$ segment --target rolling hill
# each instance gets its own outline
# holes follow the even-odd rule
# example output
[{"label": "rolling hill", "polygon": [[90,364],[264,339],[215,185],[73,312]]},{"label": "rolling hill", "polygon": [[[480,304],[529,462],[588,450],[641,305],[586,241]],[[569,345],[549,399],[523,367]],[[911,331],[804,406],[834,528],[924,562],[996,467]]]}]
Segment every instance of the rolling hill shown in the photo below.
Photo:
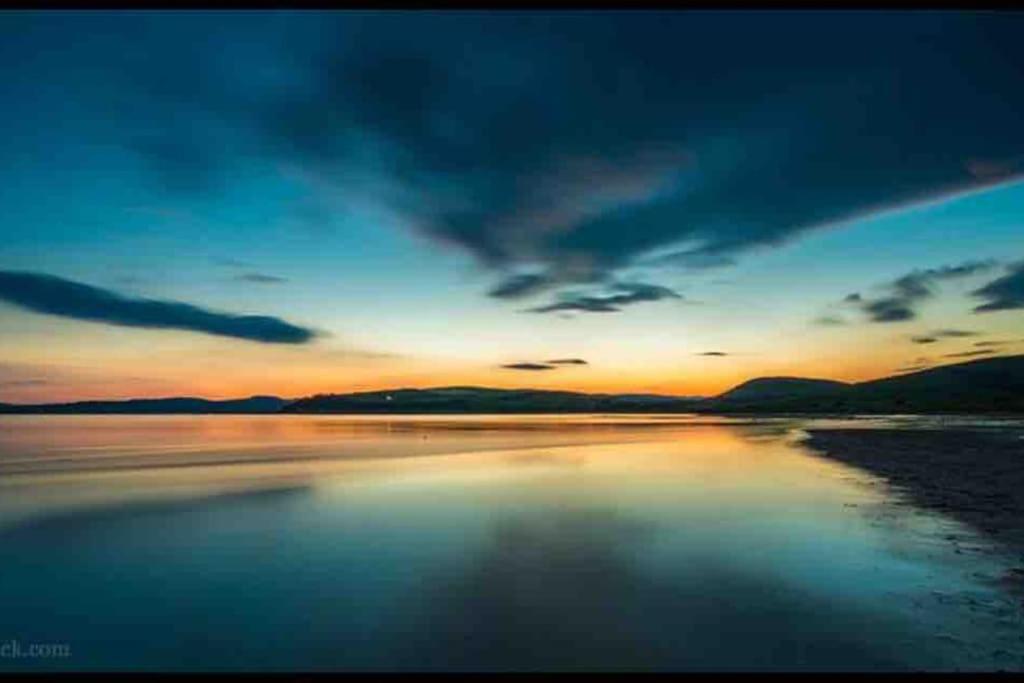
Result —
[{"label": "rolling hill", "polygon": [[346,394],[319,395],[293,402],[284,408],[284,412],[295,413],[403,414],[514,413],[660,412],[690,412],[700,401],[691,398],[640,394],[617,395],[611,394],[591,394],[563,391],[498,389],[477,387],[444,387],[427,389],[404,389]]},{"label": "rolling hill", "polygon": [[0,413],[15,414],[227,414],[263,414],[279,412],[289,401],[278,397],[270,396],[254,396],[249,398],[225,400],[213,400],[191,397],[181,397],[150,399],[132,399],[117,401],[89,401],[65,403],[25,405],[13,404],[0,404]]},{"label": "rolling hill", "polygon": [[797,377],[765,377],[747,381],[716,397],[718,400],[737,401],[763,401],[789,397],[811,397],[825,395],[849,386],[845,383],[831,380],[796,378]]},{"label": "rolling hill", "polygon": [[529,389],[500,389],[480,387],[447,387],[317,395],[292,401],[271,395],[219,401],[190,397],[27,405],[0,404],[0,414],[263,414],[286,413],[383,414],[642,413],[745,413],[836,414],[951,413],[1024,414],[1024,354],[970,361],[870,381],[850,384],[831,380],[788,377],[767,377],[750,380],[712,398],[642,394],[597,394]]},{"label": "rolling hill", "polygon": [[1024,413],[1024,355],[969,361],[871,381],[849,384],[820,380],[795,380],[791,378],[765,378],[751,381],[702,403],[698,410],[705,412],[742,413],[869,413],[882,414],[905,413]]}]

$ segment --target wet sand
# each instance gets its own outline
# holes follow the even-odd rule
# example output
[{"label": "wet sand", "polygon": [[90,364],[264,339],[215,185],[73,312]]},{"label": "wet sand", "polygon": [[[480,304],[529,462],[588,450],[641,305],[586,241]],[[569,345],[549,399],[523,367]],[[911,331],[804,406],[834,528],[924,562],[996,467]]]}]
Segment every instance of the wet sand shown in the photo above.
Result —
[{"label": "wet sand", "polygon": [[1020,559],[1019,568],[1010,571],[1005,580],[1019,590],[1024,589],[1024,428],[1001,428],[997,429],[809,429],[808,445],[830,457],[882,477],[914,505],[938,511],[971,526],[1001,544]]}]

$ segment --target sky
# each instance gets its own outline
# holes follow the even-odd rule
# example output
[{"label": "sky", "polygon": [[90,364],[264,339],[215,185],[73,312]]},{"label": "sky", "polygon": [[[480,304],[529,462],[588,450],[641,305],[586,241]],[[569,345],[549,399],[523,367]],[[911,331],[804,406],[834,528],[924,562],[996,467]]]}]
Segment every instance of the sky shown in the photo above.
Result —
[{"label": "sky", "polygon": [[658,12],[290,12],[3,12],[0,19],[0,401],[29,402],[181,395],[221,398],[457,385],[712,395],[755,376],[788,375],[857,381],[1024,349],[1024,14],[1011,12],[745,11]]}]

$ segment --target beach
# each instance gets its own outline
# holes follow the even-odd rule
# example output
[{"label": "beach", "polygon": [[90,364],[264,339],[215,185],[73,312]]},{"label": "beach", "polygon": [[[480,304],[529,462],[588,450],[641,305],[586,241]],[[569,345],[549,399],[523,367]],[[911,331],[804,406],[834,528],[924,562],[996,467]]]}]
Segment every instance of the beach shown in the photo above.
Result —
[{"label": "beach", "polygon": [[[811,428],[807,445],[829,457],[881,477],[910,504],[954,518],[981,532],[1018,557],[1019,566],[1009,571],[1004,580],[1018,590],[1024,588],[1024,471],[1024,428],[1007,426],[994,428],[890,429]],[[947,539],[956,546],[959,538],[952,536]]]}]

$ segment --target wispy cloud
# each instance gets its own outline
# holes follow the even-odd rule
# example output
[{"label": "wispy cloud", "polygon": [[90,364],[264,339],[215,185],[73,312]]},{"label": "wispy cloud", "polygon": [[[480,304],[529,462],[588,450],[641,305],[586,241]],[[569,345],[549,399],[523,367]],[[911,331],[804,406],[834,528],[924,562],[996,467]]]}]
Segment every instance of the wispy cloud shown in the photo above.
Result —
[{"label": "wispy cloud", "polygon": [[550,280],[543,276],[535,274],[517,274],[504,279],[488,292],[490,297],[505,299],[513,299],[526,297],[538,293],[551,286]]},{"label": "wispy cloud", "polygon": [[901,374],[920,371],[928,369],[934,366],[926,363],[921,364],[913,364],[900,367],[894,371]]},{"label": "wispy cloud", "polygon": [[908,321],[916,318],[918,306],[935,295],[935,288],[939,282],[965,278],[989,271],[997,265],[992,259],[983,261],[970,261],[957,265],[918,270],[913,271],[885,285],[886,294],[880,297],[868,298],[858,293],[849,294],[842,302],[859,308],[872,322],[891,323]]},{"label": "wispy cloud", "polygon": [[557,367],[548,364],[527,362],[520,363],[514,363],[501,365],[500,368],[523,371],[545,371],[558,369]]},{"label": "wispy cloud", "polygon": [[681,295],[666,287],[643,283],[621,282],[610,285],[610,289],[617,293],[594,295],[572,294],[564,295],[560,301],[529,309],[530,312],[543,313],[562,311],[601,312],[619,312],[623,307],[643,302],[651,302],[666,299],[683,299]]},{"label": "wispy cloud", "polygon": [[952,338],[960,338],[976,336],[980,334],[974,331],[954,329],[938,329],[922,335],[916,335],[911,337],[911,341],[916,344],[929,344],[938,342],[943,339]]},{"label": "wispy cloud", "polygon": [[50,380],[42,379],[5,380],[0,379],[0,387],[20,387],[43,386],[53,384]]},{"label": "wispy cloud", "polygon": [[945,358],[964,358],[989,355],[997,353],[996,349],[978,349],[976,350],[967,351],[945,354]]},{"label": "wispy cloud", "polygon": [[720,351],[708,351],[706,352],[701,352],[694,354],[699,356],[714,357],[724,357],[730,355],[728,353]]},{"label": "wispy cloud", "polygon": [[259,284],[282,284],[288,282],[286,278],[255,272],[238,275],[235,279],[240,281]]},{"label": "wispy cloud", "polygon": [[973,309],[977,313],[1000,311],[1024,308],[1024,261],[1007,266],[1008,273],[992,281],[971,293],[973,296],[987,301]]},{"label": "wispy cloud", "polygon": [[526,361],[501,365],[500,368],[525,371],[535,371],[556,370],[576,366],[586,366],[590,364],[582,358],[560,358],[542,361]]},{"label": "wispy cloud", "polygon": [[158,329],[179,329],[264,343],[299,344],[311,341],[316,335],[313,330],[292,324],[276,317],[225,313],[202,308],[188,303],[126,297],[115,292],[45,274],[26,272],[0,271],[0,300],[34,312],[119,326]]},{"label": "wispy cloud", "polygon": [[903,373],[920,371],[934,366],[934,362],[931,358],[924,356],[919,356],[899,367],[895,369],[895,373]]}]

